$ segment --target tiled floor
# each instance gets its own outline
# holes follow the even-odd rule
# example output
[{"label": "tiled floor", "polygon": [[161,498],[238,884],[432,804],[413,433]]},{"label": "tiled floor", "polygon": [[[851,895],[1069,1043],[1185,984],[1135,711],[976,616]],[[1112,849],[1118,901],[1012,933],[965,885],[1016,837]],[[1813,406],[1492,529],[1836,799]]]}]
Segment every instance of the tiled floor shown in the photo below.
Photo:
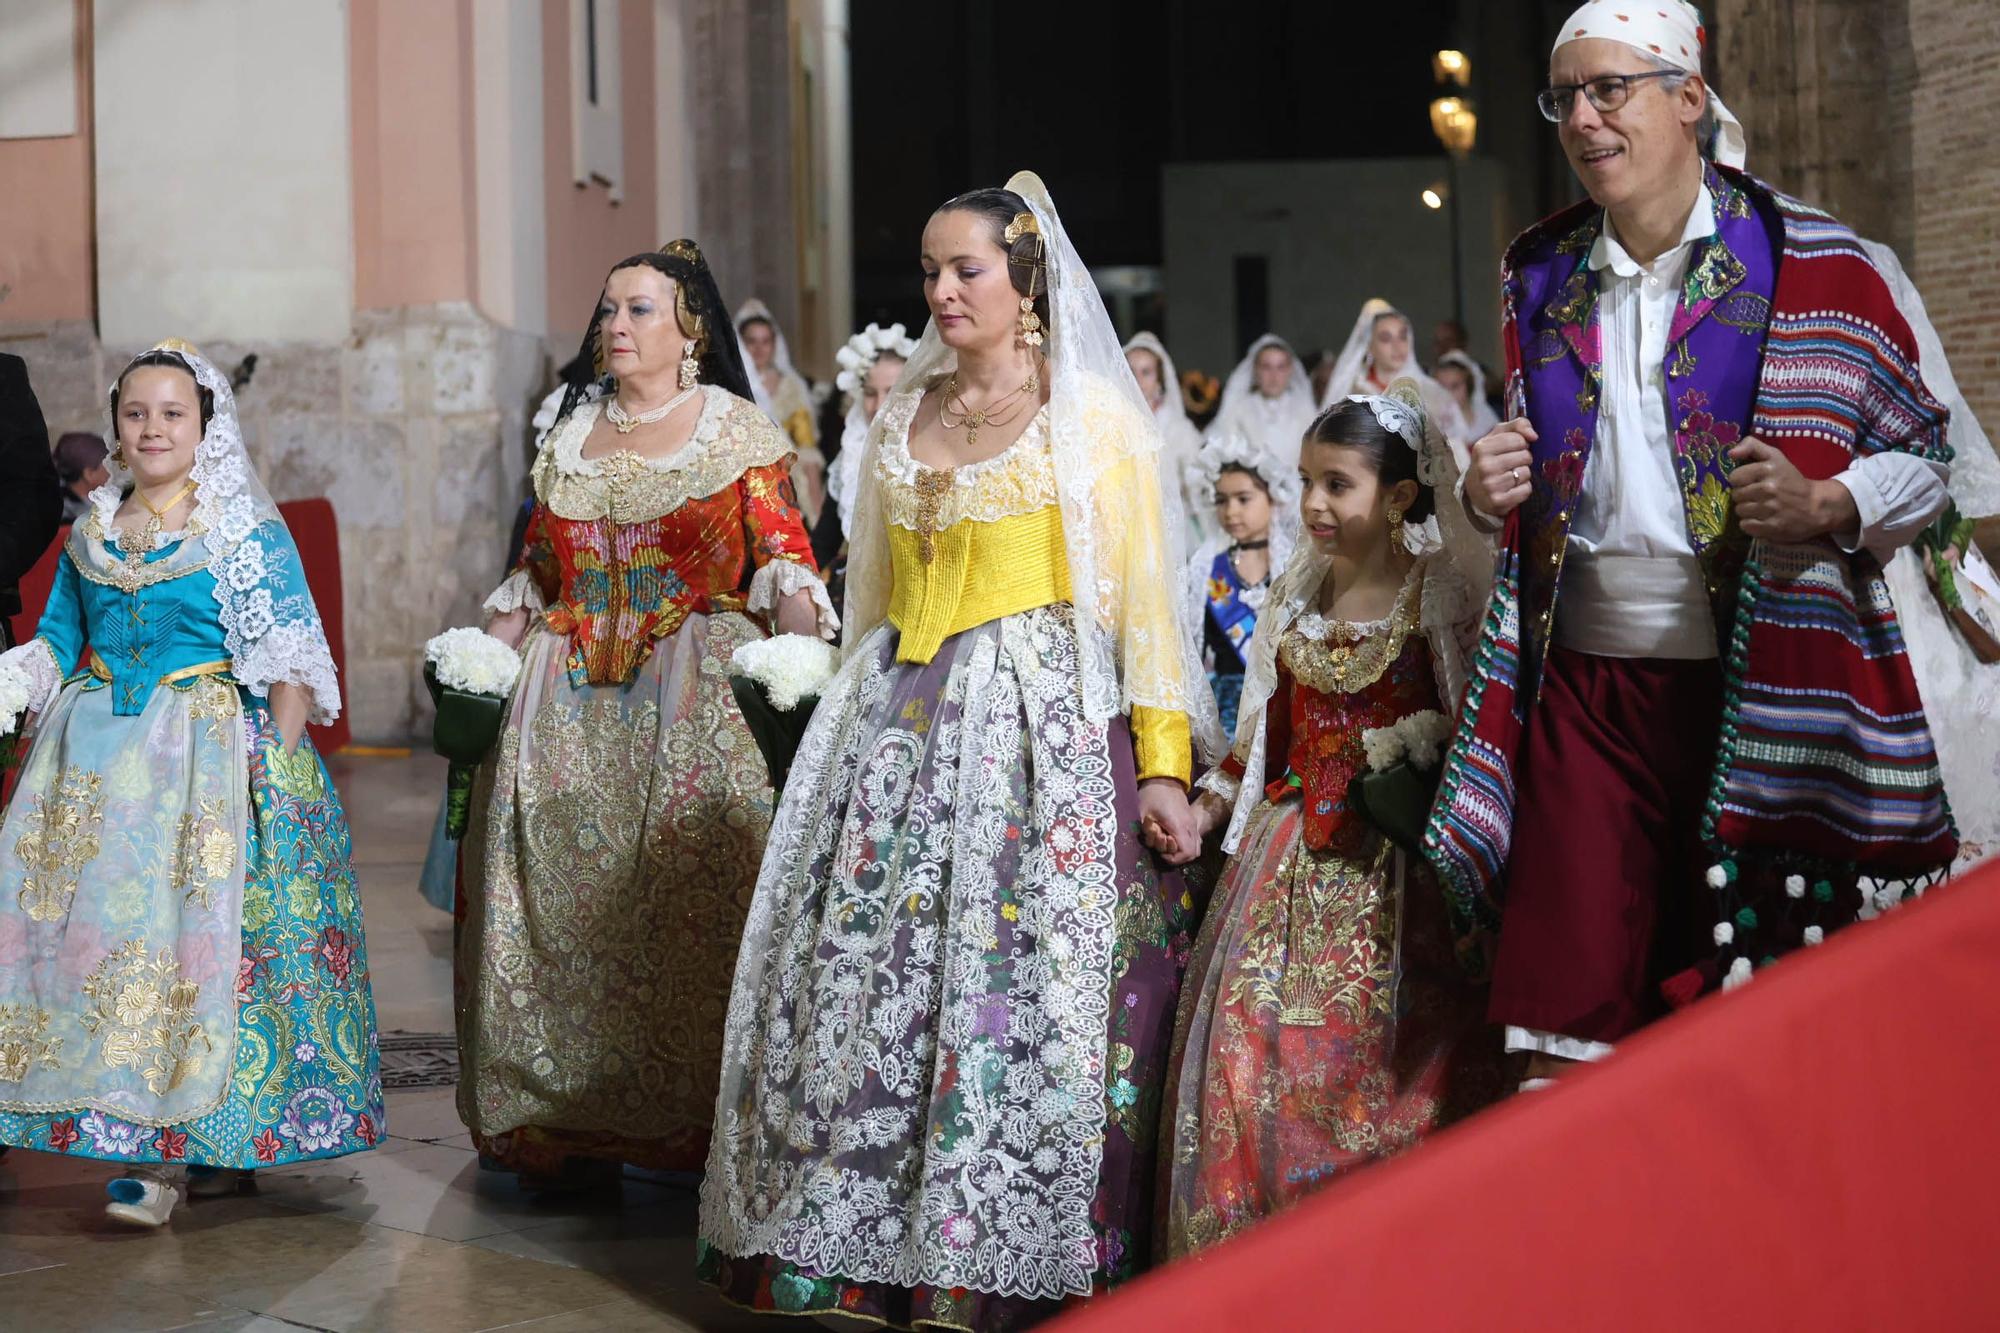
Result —
[{"label": "tiled floor", "polygon": [[[554,1206],[523,1195],[510,1176],[481,1171],[447,1089],[389,1093],[390,1138],[375,1152],[306,1167],[260,1173],[254,1194],[181,1205],[168,1229],[152,1234],[114,1227],[101,1212],[109,1166],[16,1150],[0,1162],[0,1330],[43,1333],[184,1329],[269,1333],[298,1329],[443,1333],[504,1328],[532,1333],[580,1333],[584,1330],[785,1330],[796,1322],[759,1319],[734,1310],[694,1282],[692,1267],[696,1203],[692,1188],[628,1178],[619,1195]],[[449,922],[419,898],[416,883],[443,780],[442,761],[421,755],[410,759],[340,758],[331,765],[352,819],[380,1022],[383,1030],[450,1031]]]}]

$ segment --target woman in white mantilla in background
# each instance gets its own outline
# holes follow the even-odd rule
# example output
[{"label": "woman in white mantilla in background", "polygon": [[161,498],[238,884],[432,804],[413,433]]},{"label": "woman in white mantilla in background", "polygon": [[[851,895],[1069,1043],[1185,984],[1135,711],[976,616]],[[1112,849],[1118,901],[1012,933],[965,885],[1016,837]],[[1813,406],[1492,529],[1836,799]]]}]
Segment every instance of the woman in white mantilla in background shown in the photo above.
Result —
[{"label": "woman in white mantilla in background", "polygon": [[1225,382],[1218,411],[1207,429],[1211,436],[1239,435],[1289,468],[1296,462],[1303,433],[1317,413],[1309,377],[1292,346],[1280,336],[1267,333],[1255,340]]},{"label": "woman in white mantilla in background", "polygon": [[1216,533],[1212,497],[1197,464],[1203,435],[1189,418],[1176,365],[1155,333],[1142,331],[1126,342],[1122,350],[1143,395],[1151,408],[1162,439],[1161,470],[1163,481],[1180,501],[1187,517],[1189,540],[1198,542]]},{"label": "woman in white mantilla in background", "polygon": [[1419,366],[1414,356],[1413,325],[1408,316],[1385,300],[1371,297],[1362,307],[1349,336],[1338,355],[1320,408],[1328,407],[1350,395],[1381,395],[1398,379],[1408,377],[1418,385],[1428,417],[1452,447],[1457,468],[1462,472],[1468,448],[1473,440],[1457,399]]},{"label": "woman in white mantilla in background", "polygon": [[1434,378],[1458,406],[1467,442],[1475,441],[1499,427],[1499,419],[1489,399],[1486,372],[1471,354],[1462,350],[1451,350],[1440,356],[1434,369]]},{"label": "woman in white mantilla in background", "polygon": [[825,497],[826,463],[819,447],[815,405],[809,384],[793,365],[786,339],[766,303],[753,297],[737,309],[734,321],[736,332],[749,363],[748,370],[756,382],[756,400],[793,442],[796,454],[791,474],[808,530],[815,523]]},{"label": "woman in white mantilla in background", "polygon": [[36,637],[0,658],[0,730],[23,701],[33,741],[0,832],[0,1144],[94,1158],[127,1168],[109,1187],[112,1218],[145,1228],[164,1225],[183,1195],[234,1191],[243,1172],[366,1150],[384,1134],[374,1009],[345,813],[305,728],[339,714],[334,664],[292,537],[246,457],[229,379],[182,341],[168,341],[133,360],[111,388],[111,479],[90,495],[91,512],[71,529]]},{"label": "woman in white mantilla in background", "polygon": [[921,256],[932,323],[870,435],[852,544],[844,666],[822,694],[774,818],[732,990],[713,1143],[702,1189],[700,1273],[733,1301],[791,1314],[846,1313],[887,1324],[986,1330],[1020,1328],[1147,1266],[1159,1084],[1195,902],[1140,842],[1197,852],[1187,798],[1195,741],[1208,754],[1221,741],[1195,652],[1178,532],[1158,473],[1159,435],[1088,272],[1068,242],[1041,180],[1022,172],[1003,190],[978,190],[945,203],[925,226]]}]

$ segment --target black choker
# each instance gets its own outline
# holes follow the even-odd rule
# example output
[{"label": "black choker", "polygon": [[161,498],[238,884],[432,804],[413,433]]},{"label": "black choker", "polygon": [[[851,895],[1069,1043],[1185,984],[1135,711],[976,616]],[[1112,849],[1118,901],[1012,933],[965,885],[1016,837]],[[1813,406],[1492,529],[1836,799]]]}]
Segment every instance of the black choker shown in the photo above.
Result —
[{"label": "black choker", "polygon": [[1234,543],[1231,549],[1235,551],[1246,551],[1263,550],[1268,548],[1269,542],[1268,538],[1249,541],[1242,541]]}]

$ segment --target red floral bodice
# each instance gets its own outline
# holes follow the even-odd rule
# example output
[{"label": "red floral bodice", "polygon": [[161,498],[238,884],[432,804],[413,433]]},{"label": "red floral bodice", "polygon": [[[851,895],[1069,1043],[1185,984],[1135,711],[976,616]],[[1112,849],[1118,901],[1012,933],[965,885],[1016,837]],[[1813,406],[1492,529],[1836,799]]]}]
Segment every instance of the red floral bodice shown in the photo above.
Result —
[{"label": "red floral bodice", "polygon": [[625,452],[584,460],[580,449],[597,417],[597,404],[583,405],[547,440],[534,468],[536,501],[521,559],[542,593],[548,626],[572,638],[571,673],[595,685],[629,682],[655,641],[675,633],[690,614],[744,609],[754,573],[776,560],[813,567],[810,543],[789,480],[792,443],[751,404],[710,386],[694,434],[682,449],[662,460]]},{"label": "red floral bodice", "polygon": [[[1304,802],[1304,841],[1309,848],[1360,856],[1369,850],[1377,834],[1365,820],[1356,818],[1347,798],[1349,784],[1368,768],[1362,732],[1390,726],[1412,713],[1442,709],[1428,640],[1414,626],[1401,635],[1400,646],[1381,642],[1393,632],[1387,624],[1373,627],[1359,645],[1337,645],[1338,627],[1316,615],[1305,615],[1286,630],[1279,644],[1278,684],[1265,718],[1267,796],[1275,801],[1296,793]],[[1339,686],[1339,655],[1345,651],[1357,663],[1369,652],[1386,649],[1390,655],[1378,672],[1362,671],[1349,689]],[[1223,767],[1240,778],[1242,766],[1233,756]]]}]

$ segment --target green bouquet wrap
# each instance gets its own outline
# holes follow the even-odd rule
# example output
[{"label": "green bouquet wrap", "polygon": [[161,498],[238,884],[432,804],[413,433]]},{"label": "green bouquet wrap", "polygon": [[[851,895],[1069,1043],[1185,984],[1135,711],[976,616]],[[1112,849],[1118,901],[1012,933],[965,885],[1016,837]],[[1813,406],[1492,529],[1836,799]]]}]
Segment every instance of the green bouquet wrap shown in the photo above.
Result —
[{"label": "green bouquet wrap", "polygon": [[729,678],[731,690],[766,764],[775,794],[781,794],[791,766],[818,700],[817,694],[803,697],[790,709],[779,708],[773,701],[766,686],[751,677],[732,673]]},{"label": "green bouquet wrap", "polygon": [[504,724],[508,702],[505,697],[459,690],[440,684],[434,663],[425,663],[424,679],[435,706],[433,751],[449,760],[447,832],[454,841],[462,838],[467,827],[471,789],[476,770],[495,745]]},{"label": "green bouquet wrap", "polygon": [[1406,758],[1383,771],[1365,771],[1351,781],[1348,792],[1349,802],[1396,846],[1414,855],[1420,853],[1423,833],[1442,777],[1442,764],[1423,770]]}]

